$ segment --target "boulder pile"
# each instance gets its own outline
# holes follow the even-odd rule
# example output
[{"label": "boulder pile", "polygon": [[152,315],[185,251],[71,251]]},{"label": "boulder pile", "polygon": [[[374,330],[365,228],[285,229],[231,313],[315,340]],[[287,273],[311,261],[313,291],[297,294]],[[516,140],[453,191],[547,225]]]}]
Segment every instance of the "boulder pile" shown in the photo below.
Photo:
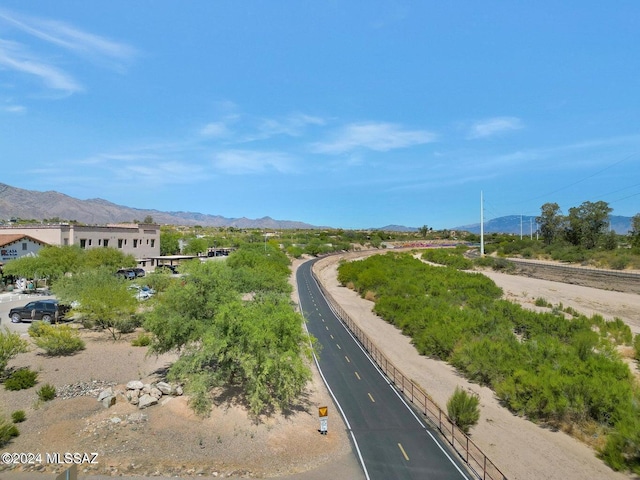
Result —
[{"label": "boulder pile", "polygon": [[132,380],[127,383],[124,389],[110,386],[99,393],[97,399],[100,402],[107,408],[115,405],[118,397],[133,405],[137,405],[140,410],[159,403],[160,399],[164,396],[179,396],[183,395],[183,390],[181,386],[165,382],[149,383],[145,384],[141,381],[137,380]]}]

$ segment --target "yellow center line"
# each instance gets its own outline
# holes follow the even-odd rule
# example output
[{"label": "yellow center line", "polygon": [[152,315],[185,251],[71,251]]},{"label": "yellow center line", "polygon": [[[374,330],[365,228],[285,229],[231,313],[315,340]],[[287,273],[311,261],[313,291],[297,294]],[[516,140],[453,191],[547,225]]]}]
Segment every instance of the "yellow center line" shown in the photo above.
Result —
[{"label": "yellow center line", "polygon": [[368,395],[370,399],[374,404],[375,402],[375,401],[372,395],[370,394],[372,393],[368,393]]},{"label": "yellow center line", "polygon": [[398,446],[401,451],[401,452],[404,457],[406,461],[409,461],[409,458],[407,454],[404,449],[400,443],[398,443]]},{"label": "yellow center line", "polygon": [[350,361],[349,357],[345,356],[346,361],[349,363],[350,363]]},{"label": "yellow center line", "polygon": [[354,372],[356,377],[357,377],[359,381],[361,378],[358,373],[357,370],[356,372]]}]

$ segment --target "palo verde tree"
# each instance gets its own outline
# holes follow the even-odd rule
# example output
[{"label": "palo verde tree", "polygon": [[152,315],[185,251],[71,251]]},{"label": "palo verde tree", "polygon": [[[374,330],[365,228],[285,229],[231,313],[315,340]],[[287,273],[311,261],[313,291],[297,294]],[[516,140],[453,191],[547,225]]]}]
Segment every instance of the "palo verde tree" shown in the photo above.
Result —
[{"label": "palo verde tree", "polygon": [[85,325],[93,325],[108,330],[114,339],[118,339],[121,332],[130,330],[137,307],[138,302],[129,290],[127,281],[115,275],[110,268],[102,267],[84,271],[75,275],[59,279],[53,286],[53,291],[62,302],[74,305],[72,311],[74,315],[78,315]]},{"label": "palo verde tree", "polygon": [[[181,355],[168,372],[171,379],[183,382],[190,395],[191,405],[198,414],[208,416],[211,406],[211,388],[216,387],[239,389],[253,414],[269,413],[276,408],[286,409],[301,393],[310,377],[308,365],[309,339],[302,329],[302,317],[291,308],[288,292],[282,292],[289,269],[283,269],[278,254],[273,261],[269,246],[253,245],[242,247],[230,256],[228,261],[190,262],[184,266],[185,275],[180,284],[170,286],[158,300],[156,308],[146,316],[145,327],[155,335],[150,348],[151,353],[177,352]],[[251,300],[240,293],[253,288]],[[271,284],[275,286],[275,290],[267,288]],[[268,273],[267,268],[277,273]]]}]

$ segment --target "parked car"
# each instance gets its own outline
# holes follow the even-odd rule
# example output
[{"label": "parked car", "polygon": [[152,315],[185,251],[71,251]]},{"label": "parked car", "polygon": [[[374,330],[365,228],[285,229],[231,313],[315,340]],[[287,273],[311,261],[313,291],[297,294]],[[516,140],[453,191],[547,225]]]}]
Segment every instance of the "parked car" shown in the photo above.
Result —
[{"label": "parked car", "polygon": [[137,278],[138,277],[144,277],[146,273],[144,269],[142,268],[135,268],[131,269],[133,270]]},{"label": "parked car", "polygon": [[116,275],[121,276],[126,279],[132,280],[136,278],[137,276],[135,269],[129,268],[127,269],[119,269],[116,273]]},{"label": "parked car", "polygon": [[59,304],[57,300],[49,299],[51,300],[40,300],[29,302],[25,306],[12,308],[9,312],[9,317],[12,323],[19,323],[23,321],[29,321],[40,320],[47,323],[55,323],[63,319],[65,315],[69,310],[68,306]]}]

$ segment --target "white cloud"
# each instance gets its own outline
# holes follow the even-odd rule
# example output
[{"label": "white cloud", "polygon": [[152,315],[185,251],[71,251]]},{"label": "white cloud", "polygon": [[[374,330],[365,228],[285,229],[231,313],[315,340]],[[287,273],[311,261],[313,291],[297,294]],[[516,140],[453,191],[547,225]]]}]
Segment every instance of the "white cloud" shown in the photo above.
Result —
[{"label": "white cloud", "polygon": [[50,88],[64,91],[68,93],[74,93],[82,90],[82,86],[63,71],[51,65],[45,63],[36,57],[26,52],[22,46],[14,42],[6,41],[0,39],[0,65],[16,71],[29,74],[35,76],[45,83]]},{"label": "white cloud", "polygon": [[314,144],[313,149],[316,153],[339,154],[362,148],[377,151],[386,151],[429,143],[436,140],[436,135],[426,130],[406,130],[397,125],[389,123],[372,123],[358,123],[345,126],[332,140]]},{"label": "white cloud", "polygon": [[214,155],[213,162],[215,167],[229,174],[257,174],[274,170],[281,173],[289,173],[293,171],[293,159],[289,155],[278,152],[269,152],[245,150],[228,150]]},{"label": "white cloud", "polygon": [[[136,52],[133,48],[125,44],[112,41],[94,34],[82,31],[62,22],[55,21],[16,14],[4,9],[0,9],[0,23],[5,25],[15,30],[19,30],[46,43],[72,52],[97,63],[108,63],[116,69],[121,69],[124,61],[129,61],[135,56]],[[37,43],[33,43],[29,48],[19,42],[0,39],[0,66],[18,72],[34,76],[44,83],[48,88],[70,94],[82,91],[83,87],[73,76],[54,64],[49,59],[50,55],[45,59],[44,55],[37,53],[33,53],[38,47]]]},{"label": "white cloud", "polygon": [[524,128],[522,121],[515,117],[493,117],[495,118],[486,119],[475,123],[471,127],[468,138],[473,139],[490,137],[510,131]]},{"label": "white cloud", "polygon": [[205,137],[220,138],[227,137],[231,133],[226,123],[222,122],[213,122],[207,124],[200,130],[200,134]]},{"label": "white cloud", "polygon": [[8,112],[9,113],[21,114],[26,112],[27,108],[21,105],[10,105],[5,107],[4,106],[4,111]]},{"label": "white cloud", "polygon": [[94,59],[98,56],[107,57],[121,61],[132,59],[136,52],[133,48],[125,44],[112,41],[103,37],[80,30],[62,22],[20,15],[0,9],[0,19],[24,32],[47,42]]}]

